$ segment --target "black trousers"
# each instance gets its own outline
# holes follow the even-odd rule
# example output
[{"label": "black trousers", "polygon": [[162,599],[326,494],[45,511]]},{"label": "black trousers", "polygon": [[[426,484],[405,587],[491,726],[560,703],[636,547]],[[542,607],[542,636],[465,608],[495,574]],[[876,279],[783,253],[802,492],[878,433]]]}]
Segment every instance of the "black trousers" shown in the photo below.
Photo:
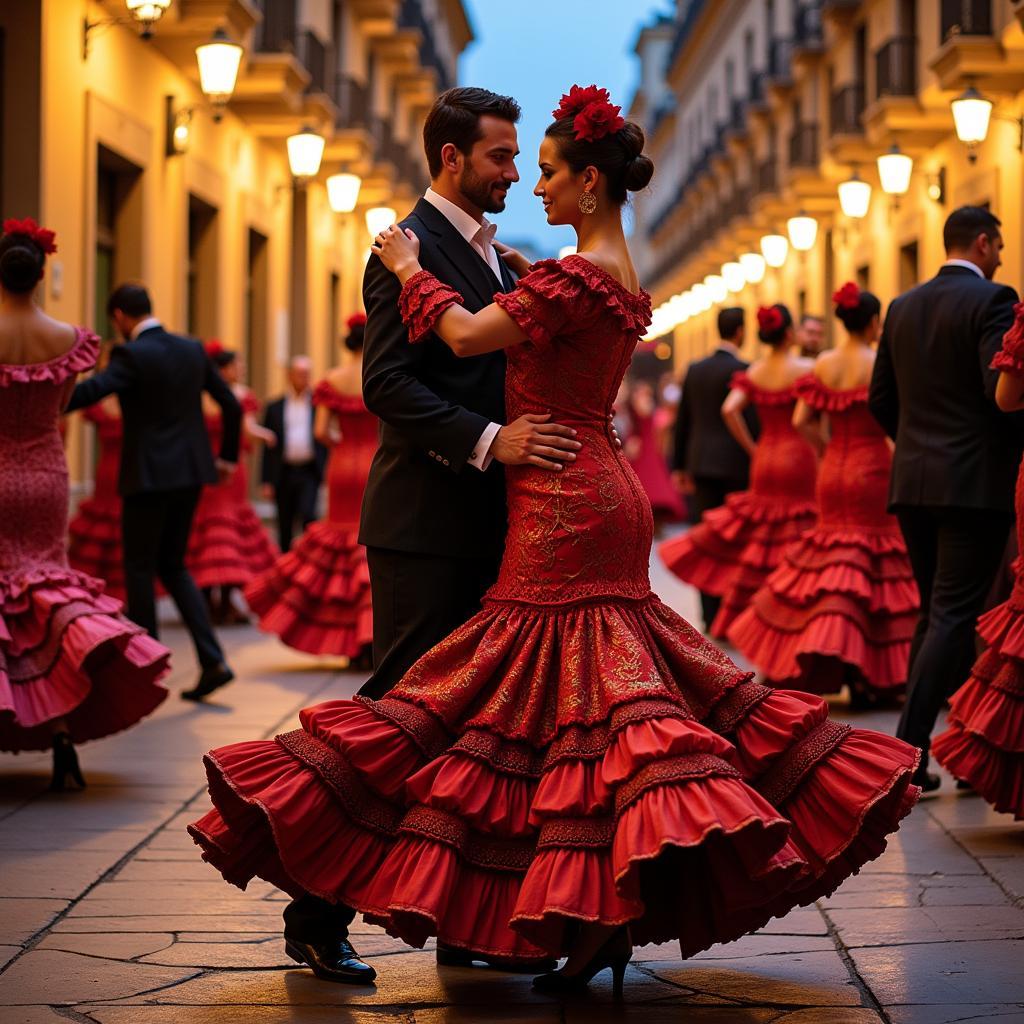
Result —
[{"label": "black trousers", "polygon": [[289,551],[294,535],[296,520],[300,521],[303,529],[315,520],[317,496],[320,484],[320,475],[315,461],[298,465],[282,464],[278,481],[274,488],[278,522],[279,542],[282,551]]},{"label": "black trousers", "polygon": [[[479,611],[482,595],[497,577],[499,559],[454,558],[406,553],[371,547],[367,549],[373,606],[374,656],[375,672],[358,693],[378,700],[406,673],[415,661]],[[293,901],[284,911],[285,936],[308,942],[323,942],[346,936],[355,912],[345,905],[332,903],[308,894]]]},{"label": "black trousers", "polygon": [[[746,489],[748,485],[747,479],[730,479],[694,477],[693,510],[697,520],[707,511],[722,506],[729,494]],[[705,632],[710,629],[712,623],[720,608],[721,598],[701,591],[700,596]]]},{"label": "black trousers", "polygon": [[976,622],[1000,565],[1013,516],[997,511],[939,508],[907,507],[897,510],[897,517],[903,534],[921,598],[921,609],[911,646],[907,697],[896,735],[923,750],[926,766],[931,734],[944,703],[964,683],[975,657],[974,637]]},{"label": "black trousers", "polygon": [[167,491],[143,493],[125,496],[122,503],[122,540],[128,617],[156,638],[158,634],[154,587],[154,581],[157,577],[173,600],[192,639],[199,663],[204,669],[224,662],[224,655],[210,624],[206,604],[185,565],[185,558],[192,521],[200,494],[200,487]]}]

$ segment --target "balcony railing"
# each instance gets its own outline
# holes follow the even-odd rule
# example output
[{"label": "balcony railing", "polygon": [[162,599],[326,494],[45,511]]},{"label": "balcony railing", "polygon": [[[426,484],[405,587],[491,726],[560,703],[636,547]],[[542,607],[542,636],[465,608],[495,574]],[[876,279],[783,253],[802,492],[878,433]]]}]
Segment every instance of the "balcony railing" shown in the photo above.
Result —
[{"label": "balcony railing", "polygon": [[818,126],[813,124],[804,124],[798,126],[791,135],[789,141],[789,166],[802,168],[817,167],[819,161],[818,146]]},{"label": "balcony railing", "polygon": [[798,7],[796,11],[794,25],[794,42],[799,49],[815,49],[821,47],[823,43],[823,34],[821,8],[817,0],[813,0]]},{"label": "balcony railing", "polygon": [[788,82],[792,80],[793,41],[789,39],[774,39],[770,45],[768,70],[770,79],[774,82]]},{"label": "balcony railing", "polygon": [[749,93],[748,98],[751,105],[760,106],[765,102],[767,81],[768,76],[766,72],[753,71],[750,76],[749,83]]},{"label": "balcony railing", "polygon": [[422,66],[434,68],[438,75],[441,91],[446,90],[454,84],[448,71],[441,58],[437,48],[432,26],[423,15],[421,0],[402,0],[398,18],[399,27],[417,29],[423,38],[420,48],[420,62]]},{"label": "balcony railing", "polygon": [[669,93],[665,97],[654,113],[651,123],[651,134],[655,134],[662,122],[676,110],[676,103],[674,93]]},{"label": "balcony railing", "polygon": [[676,57],[683,47],[707,1],[708,0],[693,0],[688,9],[685,16],[679,23],[671,46],[668,66],[672,65]]},{"label": "balcony railing", "polygon": [[831,96],[830,107],[830,135],[845,134],[862,134],[863,130],[862,117],[865,106],[865,90],[862,83],[854,83],[836,89]]},{"label": "balcony railing", "polygon": [[978,35],[987,36],[993,34],[992,0],[942,0],[940,16],[940,44],[955,35]]},{"label": "balcony railing", "polygon": [[307,89],[311,92],[327,93],[329,50],[315,33],[305,29],[299,39],[299,58],[311,77],[310,85]]},{"label": "balcony railing", "polygon": [[775,191],[777,188],[778,177],[777,172],[777,161],[773,155],[766,160],[759,164],[757,169],[756,184],[756,190],[758,194],[766,193]]},{"label": "balcony railing", "polygon": [[335,79],[335,90],[334,101],[339,110],[337,127],[341,129],[350,128],[370,129],[371,123],[371,115],[368,90],[365,85],[346,74],[338,74]]},{"label": "balcony railing", "polygon": [[277,53],[295,53],[297,41],[297,0],[257,0],[263,17],[256,31],[255,49],[260,52]]},{"label": "balcony railing", "polygon": [[876,97],[916,95],[917,74],[916,61],[916,40],[913,36],[892,38],[876,52]]}]

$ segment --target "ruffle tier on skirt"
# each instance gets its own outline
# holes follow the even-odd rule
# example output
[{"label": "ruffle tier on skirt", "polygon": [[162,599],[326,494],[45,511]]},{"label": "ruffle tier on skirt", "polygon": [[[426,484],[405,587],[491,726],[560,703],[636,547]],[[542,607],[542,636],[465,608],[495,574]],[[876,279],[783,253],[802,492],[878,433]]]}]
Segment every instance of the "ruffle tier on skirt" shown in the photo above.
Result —
[{"label": "ruffle tier on skirt", "polygon": [[308,892],[353,906],[406,942],[421,946],[431,934],[456,947],[527,960],[565,952],[574,922],[629,923],[635,944],[679,940],[683,957],[757,929],[773,917],[823,896],[885,848],[886,838],[918,797],[911,780],[918,752],[896,739],[832,723],[820,698],[759,686],[653,595],[644,601],[621,600],[547,608],[495,602],[421,659],[385,700],[332,701],[303,711],[300,728],[270,741],[243,742],[215,750],[205,758],[214,808],[188,829],[208,861],[242,889],[257,875],[293,894]]},{"label": "ruffle tier on skirt", "polygon": [[340,655],[355,659],[372,641],[372,616],[369,575],[364,547],[357,542],[357,529],[321,521],[310,525],[291,549],[246,587],[244,593],[251,610],[258,616],[260,629],[279,637],[288,647],[308,653]]},{"label": "ruffle tier on skirt", "polygon": [[50,747],[53,719],[64,717],[74,743],[96,739],[123,730],[152,712],[167,697],[167,691],[158,681],[168,669],[169,651],[120,614],[121,604],[103,592],[102,582],[70,569],[57,567],[0,575],[0,748],[7,751],[40,750]]},{"label": "ruffle tier on skirt", "polygon": [[186,560],[187,566],[199,588],[219,586],[244,586],[259,574],[270,568],[278,554],[278,549],[248,501],[234,503],[218,499],[208,510],[204,507],[205,493],[193,522]]},{"label": "ruffle tier on skirt", "polygon": [[966,781],[999,812],[1011,813],[1018,819],[1024,819],[1024,595],[1017,587],[1008,601],[982,616],[978,624],[978,633],[989,647],[977,660],[967,681],[950,700],[949,728],[932,742],[932,753],[955,777]]},{"label": "ruffle tier on skirt", "polygon": [[68,561],[75,570],[103,581],[105,592],[119,601],[125,601],[125,591],[122,543],[121,502],[118,497],[108,498],[100,496],[83,500],[69,523]]},{"label": "ruffle tier on skirt", "polygon": [[781,561],[785,548],[815,525],[817,514],[816,503],[805,501],[767,500],[749,490],[730,494],[724,505],[706,512],[699,523],[687,532],[660,545],[659,554],[669,571],[701,591],[722,598],[722,603],[709,631],[715,637],[724,638],[734,619],[745,610],[751,598]]},{"label": "ruffle tier on skirt", "polygon": [[818,527],[787,548],[781,563],[730,627],[727,638],[768,679],[786,686],[821,693],[835,692],[850,679],[850,669],[868,690],[896,693],[905,684],[910,648],[920,602],[904,542],[898,531],[874,531]]}]

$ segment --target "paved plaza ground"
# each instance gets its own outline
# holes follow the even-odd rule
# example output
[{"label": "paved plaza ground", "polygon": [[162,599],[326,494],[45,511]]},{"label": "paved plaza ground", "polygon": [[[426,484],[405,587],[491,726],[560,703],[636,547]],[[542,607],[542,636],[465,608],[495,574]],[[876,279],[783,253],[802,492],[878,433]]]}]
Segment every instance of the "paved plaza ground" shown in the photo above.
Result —
[{"label": "paved plaza ground", "polygon": [[[126,733],[82,748],[88,791],[58,795],[46,793],[49,755],[0,756],[0,1023],[55,1024],[67,1020],[99,1024],[282,1024],[530,1022],[581,1024],[620,1021],[648,1024],[823,1024],[1024,1023],[1024,827],[994,813],[976,796],[956,794],[947,778],[940,796],[920,803],[884,856],[818,906],[793,912],[757,934],[683,962],[673,944],[636,950],[623,1006],[613,1004],[606,972],[587,995],[564,1003],[532,992],[529,978],[473,969],[435,968],[433,950],[410,950],[377,929],[357,924],[355,943],[380,972],[377,988],[353,988],[321,983],[286,959],[280,935],[283,894],[262,882],[243,893],[226,885],[200,858],[183,828],[208,806],[199,759],[209,747],[295,728],[297,710],[312,702],[351,695],[362,680],[331,663],[299,655],[249,628],[223,632],[241,679],[208,706],[196,707],[176,697],[193,679],[193,661],[180,630],[168,627],[165,638],[176,650],[171,696],[155,716]],[[692,593],[655,572],[655,589],[686,615],[696,610]],[[891,731],[895,713],[857,716],[857,723]]]}]

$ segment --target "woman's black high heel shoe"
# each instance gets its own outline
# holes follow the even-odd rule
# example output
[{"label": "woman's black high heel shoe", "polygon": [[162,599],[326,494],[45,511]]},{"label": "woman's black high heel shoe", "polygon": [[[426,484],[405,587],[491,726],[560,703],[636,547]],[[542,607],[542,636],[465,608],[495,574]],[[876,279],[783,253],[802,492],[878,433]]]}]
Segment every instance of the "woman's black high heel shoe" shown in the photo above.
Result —
[{"label": "woman's black high heel shoe", "polygon": [[534,978],[533,987],[540,991],[557,995],[583,992],[594,977],[604,969],[611,968],[613,975],[613,993],[616,1000],[622,999],[624,975],[632,955],[632,945],[627,928],[622,928],[615,932],[584,967],[577,972],[570,974],[563,969],[544,974]]},{"label": "woman's black high heel shoe", "polygon": [[86,783],[80,769],[76,751],[69,734],[65,732],[58,732],[53,737],[53,773],[49,789],[54,792],[65,791],[66,783],[69,779],[80,789],[86,788]]}]

